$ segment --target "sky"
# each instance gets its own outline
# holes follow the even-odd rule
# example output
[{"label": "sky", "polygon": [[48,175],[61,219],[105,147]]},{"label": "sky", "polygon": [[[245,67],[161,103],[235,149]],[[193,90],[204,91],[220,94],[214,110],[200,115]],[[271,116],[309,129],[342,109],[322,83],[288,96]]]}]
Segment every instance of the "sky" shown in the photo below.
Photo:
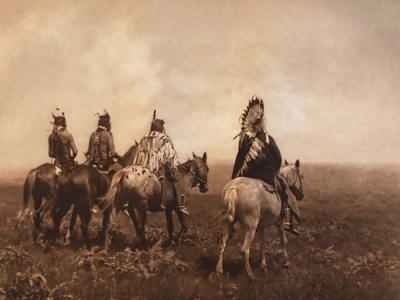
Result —
[{"label": "sky", "polygon": [[400,20],[400,2],[393,0],[322,0],[238,1],[234,0],[114,1],[21,1],[2,1],[0,16],[0,158],[0,173],[21,169],[30,169],[49,161],[47,138],[52,127],[51,112],[58,108],[65,112],[69,132],[73,135],[79,151],[77,159],[82,164],[90,135],[98,127],[96,113],[106,109],[110,114],[117,153],[122,154],[149,130],[153,110],[157,109],[157,117],[164,120],[167,132],[173,141],[181,161],[185,161],[193,150],[198,156],[207,151],[209,162],[225,161],[234,163],[239,141],[232,138],[240,131],[239,118],[252,96],[256,95],[264,100],[268,132],[276,141],[284,158],[290,161],[376,164],[381,163],[400,163]]}]

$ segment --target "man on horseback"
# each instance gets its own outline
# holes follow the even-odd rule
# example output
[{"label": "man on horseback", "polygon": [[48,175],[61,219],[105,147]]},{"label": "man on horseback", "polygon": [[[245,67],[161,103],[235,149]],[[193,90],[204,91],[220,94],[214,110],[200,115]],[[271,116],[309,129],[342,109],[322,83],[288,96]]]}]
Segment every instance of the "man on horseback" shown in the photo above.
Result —
[{"label": "man on horseback", "polygon": [[110,116],[105,109],[102,115],[97,114],[99,117],[98,126],[95,132],[93,132],[90,138],[89,143],[88,150],[86,153],[88,164],[93,166],[102,171],[106,171],[110,168],[112,158],[116,155],[113,136],[110,130],[111,130]]},{"label": "man on horseback", "polygon": [[[164,121],[159,119],[155,119],[155,110],[154,112],[153,120],[151,124],[150,132],[145,135],[140,142],[138,150],[133,162],[134,166],[135,164],[149,169],[158,176],[162,186],[162,197],[160,207],[165,210],[167,192],[166,185],[164,180],[169,180],[175,187],[178,196],[183,195],[184,199],[187,191],[180,191],[185,188],[179,184],[177,186],[177,168],[179,163],[175,149],[171,139],[168,137],[164,128]],[[183,213],[187,215],[189,214],[187,210],[184,206],[185,201],[182,201],[180,209]]]},{"label": "man on horseback", "polygon": [[[54,120],[52,134],[48,137],[49,147],[49,156],[54,159],[54,165],[60,169],[73,167],[75,164],[74,160],[78,152],[72,135],[66,129],[67,126],[65,116],[63,112],[61,113],[59,109],[57,108],[55,116],[53,112],[53,116]],[[72,155],[70,154],[72,149]]]},{"label": "man on horseback", "polygon": [[[232,179],[240,176],[253,178],[261,180],[275,188],[282,202],[285,214],[284,221],[284,229],[295,235],[299,235],[299,233],[294,227],[292,221],[292,215],[293,211],[288,203],[288,199],[291,195],[287,188],[283,190],[282,185],[280,181],[279,170],[281,166],[282,160],[281,154],[275,140],[267,133],[266,126],[266,121],[264,113],[264,107],[263,100],[253,96],[247,108],[241,117],[242,123],[241,131],[236,137],[240,136],[239,149],[235,162],[232,177]],[[299,220],[297,214],[293,213],[298,222]],[[265,189],[270,189],[267,185]]]}]

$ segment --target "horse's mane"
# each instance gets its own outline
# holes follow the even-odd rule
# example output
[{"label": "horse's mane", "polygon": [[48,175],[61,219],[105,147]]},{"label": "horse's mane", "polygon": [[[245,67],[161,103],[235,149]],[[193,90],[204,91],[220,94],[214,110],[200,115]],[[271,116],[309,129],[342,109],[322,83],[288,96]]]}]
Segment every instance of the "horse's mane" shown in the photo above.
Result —
[{"label": "horse's mane", "polygon": [[125,159],[138,147],[138,143],[136,141],[135,144],[129,148],[127,152],[123,155],[123,159]]},{"label": "horse's mane", "polygon": [[191,165],[192,160],[188,159],[185,163],[178,165],[178,170],[181,171],[187,172],[189,169],[190,171]]},{"label": "horse's mane", "polygon": [[290,180],[288,179],[294,180],[296,175],[295,168],[294,166],[288,165],[279,170],[279,172],[286,180]]}]

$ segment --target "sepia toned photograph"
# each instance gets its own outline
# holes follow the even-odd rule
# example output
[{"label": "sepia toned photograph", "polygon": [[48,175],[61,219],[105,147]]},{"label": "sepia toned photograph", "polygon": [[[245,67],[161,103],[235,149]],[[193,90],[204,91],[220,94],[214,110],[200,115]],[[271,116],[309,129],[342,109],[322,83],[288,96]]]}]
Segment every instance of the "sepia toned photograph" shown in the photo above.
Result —
[{"label": "sepia toned photograph", "polygon": [[0,300],[60,300],[64,299],[119,300],[292,299],[297,300],[348,299],[400,300],[400,2],[393,0],[245,0],[157,0],[153,1],[69,0],[2,0],[0,14],[0,288]]}]

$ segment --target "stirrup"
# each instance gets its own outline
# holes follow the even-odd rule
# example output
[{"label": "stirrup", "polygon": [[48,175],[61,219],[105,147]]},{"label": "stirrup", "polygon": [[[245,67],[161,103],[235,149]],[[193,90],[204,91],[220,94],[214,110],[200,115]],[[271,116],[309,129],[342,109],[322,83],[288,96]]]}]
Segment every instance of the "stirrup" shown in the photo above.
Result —
[{"label": "stirrup", "polygon": [[183,206],[179,206],[179,210],[184,214],[186,215],[190,215],[187,209]]},{"label": "stirrup", "polygon": [[284,224],[283,229],[288,232],[292,233],[293,235],[298,236],[300,235],[300,232],[295,228],[294,228],[293,224]]}]

